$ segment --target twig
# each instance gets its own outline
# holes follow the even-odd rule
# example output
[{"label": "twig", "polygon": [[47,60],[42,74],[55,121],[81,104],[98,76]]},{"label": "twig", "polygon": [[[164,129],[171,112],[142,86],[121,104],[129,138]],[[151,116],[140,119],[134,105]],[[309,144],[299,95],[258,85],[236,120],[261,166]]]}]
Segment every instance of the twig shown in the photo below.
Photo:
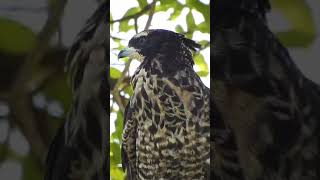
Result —
[{"label": "twig", "polygon": [[124,39],[117,37],[109,35],[111,36],[109,37],[115,40],[126,40]]},{"label": "twig", "polygon": [[117,20],[110,21],[111,24],[117,22],[125,21],[133,18],[137,18],[141,16],[145,13],[150,10],[153,5],[154,3],[155,5],[155,0],[154,2],[146,6],[139,12],[135,14],[127,16]]},{"label": "twig", "polygon": [[33,78],[28,82],[27,87],[27,92],[34,92],[36,91],[44,85],[47,80],[51,77],[52,77],[52,75],[58,71],[58,68],[56,67],[52,67],[48,68],[43,68],[43,70],[36,72]]},{"label": "twig", "polygon": [[125,108],[121,100],[121,98],[119,92],[119,87],[120,85],[123,81],[125,77],[127,72],[128,72],[130,65],[132,61],[132,59],[129,59],[127,63],[126,62],[125,67],[122,73],[120,78],[117,81],[112,91],[112,93],[114,97],[114,98],[118,105],[121,111],[124,112]]},{"label": "twig", "polygon": [[151,10],[150,10],[148,19],[144,29],[145,30],[149,29],[149,28],[151,25],[152,19],[155,11],[156,1],[158,0],[153,0]]},{"label": "twig", "polygon": [[32,70],[34,66],[40,63],[43,58],[44,54],[48,48],[49,42],[57,30],[59,26],[67,0],[56,0],[53,8],[50,5],[50,11],[48,16],[48,20],[41,31],[38,36],[38,42],[36,46],[33,50],[29,55],[19,71],[18,72],[17,77],[13,84],[12,88],[12,92],[10,96],[10,103],[14,118],[16,120],[17,124],[22,132],[25,136],[29,143],[32,149],[32,152],[43,164],[46,151],[46,144],[42,138],[39,132],[36,128],[36,118],[33,112],[32,105],[31,94],[28,90],[28,85],[30,80],[32,76]]},{"label": "twig", "polygon": [[136,35],[138,32],[138,23],[137,25],[138,21],[137,23],[137,18],[135,18],[134,20],[134,24]]}]

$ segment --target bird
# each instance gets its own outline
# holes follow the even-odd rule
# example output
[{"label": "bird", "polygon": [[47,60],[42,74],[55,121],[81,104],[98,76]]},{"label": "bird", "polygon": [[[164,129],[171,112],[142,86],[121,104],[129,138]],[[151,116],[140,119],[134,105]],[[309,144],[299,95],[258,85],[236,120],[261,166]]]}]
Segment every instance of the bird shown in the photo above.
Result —
[{"label": "bird", "polygon": [[45,173],[45,180],[104,180],[108,179],[109,167],[109,157],[107,153],[109,148],[109,133],[107,133],[109,126],[109,108],[107,104],[108,100],[108,91],[109,87],[108,82],[109,74],[107,49],[109,49],[108,39],[109,33],[108,19],[109,3],[104,0],[99,6],[92,16],[88,19],[72,45],[68,51],[65,63],[65,68],[69,76],[72,92],[72,105],[64,123],[58,130],[52,141],[47,154]]},{"label": "bird", "polygon": [[149,29],[138,33],[131,38],[127,47],[119,52],[118,58],[128,57],[140,61],[140,65],[136,70],[131,78],[131,82],[133,89],[133,94],[125,108],[124,117],[124,125],[122,139],[122,163],[128,180],[139,179],[209,179],[210,170],[210,90],[204,84],[196,73],[193,68],[194,63],[192,53],[201,47],[199,44],[192,40],[187,38],[182,34],[163,29]]},{"label": "bird", "polygon": [[211,148],[212,146],[211,174],[215,179],[224,180],[311,180],[320,179],[320,113],[318,109],[320,105],[320,87],[304,75],[291,58],[290,54],[273,32],[269,29],[266,14],[272,9],[268,0],[240,0],[236,1],[226,0],[216,0],[212,10],[214,19],[211,27],[213,36],[211,41],[212,85],[211,91],[212,99],[212,135]]}]

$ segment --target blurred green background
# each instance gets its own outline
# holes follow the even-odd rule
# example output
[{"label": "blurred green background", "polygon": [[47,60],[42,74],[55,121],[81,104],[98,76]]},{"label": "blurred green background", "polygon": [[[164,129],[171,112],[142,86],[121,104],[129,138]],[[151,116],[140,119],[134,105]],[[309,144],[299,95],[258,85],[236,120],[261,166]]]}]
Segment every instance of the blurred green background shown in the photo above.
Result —
[{"label": "blurred green background", "polygon": [[[60,0],[1,0],[0,5],[0,179],[21,180],[42,180],[44,165],[44,159],[51,140],[57,128],[62,124],[71,102],[71,94],[63,68],[65,55],[76,34],[87,19],[97,6],[97,0],[69,0],[67,4]],[[173,30],[182,33],[203,45],[204,49],[195,55],[196,64],[195,69],[201,76],[204,82],[209,86],[210,64],[209,50],[210,29],[209,0],[157,0],[154,7],[148,5],[154,0],[111,0],[111,17],[110,62],[111,90],[110,99],[111,119],[110,123],[111,129],[111,146],[110,157],[111,179],[123,179],[121,164],[120,150],[123,110],[132,92],[129,82],[129,77],[140,63],[134,61],[130,62],[130,69],[128,59],[117,60],[116,56],[120,49],[127,45],[128,40],[137,32],[141,31],[149,24],[147,28],[161,28]],[[317,56],[319,51],[318,25],[314,22],[319,22],[319,11],[315,7],[319,7],[320,1],[314,0],[272,0],[273,10],[268,16],[271,29],[275,31],[283,43],[289,47],[295,61],[310,78],[320,83],[320,77],[317,73],[320,65]]]},{"label": "blurred green background", "polygon": [[58,127],[63,123],[65,115],[69,108],[72,99],[71,90],[67,82],[67,77],[64,71],[64,61],[67,50],[78,32],[88,18],[95,9],[98,3],[93,0],[69,0],[67,4],[65,0],[28,0],[24,1],[14,0],[1,0],[0,3],[0,180],[38,180],[43,179],[44,166],[44,162],[49,145]]}]

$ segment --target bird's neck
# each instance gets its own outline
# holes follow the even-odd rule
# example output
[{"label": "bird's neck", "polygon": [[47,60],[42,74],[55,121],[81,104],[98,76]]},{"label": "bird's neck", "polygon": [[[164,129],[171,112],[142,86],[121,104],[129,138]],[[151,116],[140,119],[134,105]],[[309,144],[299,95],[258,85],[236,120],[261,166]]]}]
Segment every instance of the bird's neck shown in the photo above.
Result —
[{"label": "bird's neck", "polygon": [[162,51],[158,53],[157,53],[153,56],[147,56],[141,65],[141,66],[152,74],[156,74],[165,76],[169,76],[180,70],[188,68],[193,68],[194,62],[190,50],[181,48],[179,49],[175,49],[171,48],[171,50],[169,47],[165,49],[160,50]]},{"label": "bird's neck", "polygon": [[187,58],[182,56],[178,57],[171,57],[163,55],[159,55],[152,58],[150,58],[146,57],[145,59],[140,65],[137,69],[134,74],[131,78],[131,83],[134,87],[135,86],[139,78],[148,78],[148,76],[156,76],[160,78],[161,77],[172,77],[178,73],[182,71],[193,71],[193,62],[192,58],[190,59],[185,59]]}]

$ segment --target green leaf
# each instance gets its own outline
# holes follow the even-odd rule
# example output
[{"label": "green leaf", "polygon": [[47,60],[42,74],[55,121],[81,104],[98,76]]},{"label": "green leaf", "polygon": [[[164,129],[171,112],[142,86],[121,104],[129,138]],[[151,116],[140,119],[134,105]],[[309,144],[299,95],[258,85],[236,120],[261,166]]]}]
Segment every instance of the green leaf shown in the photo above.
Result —
[{"label": "green leaf", "polygon": [[310,8],[305,0],[272,0],[272,6],[277,9],[279,9],[291,25],[291,29],[285,32],[281,32],[277,34],[282,43],[286,46],[295,47],[306,47],[312,44],[316,37],[316,27],[314,19]]},{"label": "green leaf", "polygon": [[277,36],[283,44],[283,45],[293,47],[305,47],[305,48],[311,45],[311,44],[315,39],[315,34],[306,32],[298,31],[293,29],[289,31],[276,33]]},{"label": "green leaf", "polygon": [[[121,21],[119,26],[119,30],[123,32],[128,32],[129,30],[134,28],[134,25],[129,25],[129,20],[123,20],[125,21]],[[130,16],[135,14],[137,13],[142,9],[139,7],[134,7],[127,10],[127,11],[122,18]]]},{"label": "green leaf", "polygon": [[113,79],[119,79],[121,77],[122,73],[117,69],[113,67],[111,67],[110,70],[110,77]]},{"label": "green leaf", "polygon": [[133,95],[133,91],[132,86],[128,86],[124,89],[125,93],[126,93],[131,97]]},{"label": "green leaf", "polygon": [[160,4],[161,6],[164,5],[170,5],[172,6],[170,7],[175,7],[171,5],[173,5],[177,3],[177,0],[160,0]]},{"label": "green leaf", "polygon": [[120,164],[121,162],[121,153],[120,144],[114,142],[110,142],[110,152],[111,152],[110,156],[110,160],[112,160],[114,164]]},{"label": "green leaf", "polygon": [[138,0],[139,6],[141,8],[143,8],[148,5],[148,4],[147,0]]},{"label": "green leaf", "polygon": [[195,64],[199,67],[200,71],[198,72],[197,72],[199,76],[207,76],[209,72],[207,63],[206,62],[202,54],[199,53],[195,55],[194,58]]},{"label": "green leaf", "polygon": [[162,5],[158,6],[156,6],[155,11],[156,12],[166,11],[171,8],[170,6]]},{"label": "green leaf", "polygon": [[[188,32],[191,33],[194,31],[196,26],[195,21],[193,15],[191,11],[191,8],[188,14],[187,13],[186,20],[187,24]],[[191,37],[192,39],[192,36]]]},{"label": "green leaf", "polygon": [[8,19],[0,18],[0,51],[5,53],[12,54],[25,54],[29,52],[35,47],[36,41],[36,35],[27,27],[17,22]]},{"label": "green leaf", "polygon": [[[113,17],[110,11],[110,21],[109,19],[110,22],[113,21]],[[110,26],[112,32],[113,30],[113,23],[110,23]]]},{"label": "green leaf", "polygon": [[181,13],[184,7],[184,6],[179,3],[176,3],[174,10],[170,15],[169,20],[174,20],[179,16],[180,16]]},{"label": "green leaf", "polygon": [[124,174],[122,170],[114,165],[111,164],[110,173],[111,178],[112,176],[112,180],[123,180],[124,178]]},{"label": "green leaf", "polygon": [[162,11],[166,11],[171,8],[174,8],[176,6],[177,2],[176,0],[160,0],[160,5],[158,6],[156,6],[155,11],[157,12]]},{"label": "green leaf", "polygon": [[199,75],[197,76],[204,77],[208,76],[208,72],[206,71],[197,71],[196,73]]},{"label": "green leaf", "polygon": [[203,33],[210,33],[210,23],[203,21],[205,22],[203,22],[198,25],[197,26],[197,30],[198,30]]},{"label": "green leaf", "polygon": [[119,30],[122,32],[128,32],[129,30],[134,28],[134,26],[133,25],[129,25],[128,22],[130,21],[122,21],[121,23],[120,21]]},{"label": "green leaf", "polygon": [[184,33],[185,32],[182,26],[181,25],[177,25],[175,28],[175,31],[178,33]]},{"label": "green leaf", "polygon": [[204,40],[202,40],[198,42],[201,46],[208,46],[209,42],[210,41]]},{"label": "green leaf", "polygon": [[115,49],[120,50],[121,50],[125,48],[127,46],[122,45],[120,41],[119,40],[118,47]]},{"label": "green leaf", "polygon": [[117,113],[117,118],[115,122],[116,132],[115,132],[119,141],[121,142],[122,138],[123,122],[124,118],[123,120],[124,116],[123,118],[123,112],[120,111],[120,109]]},{"label": "green leaf", "polygon": [[210,5],[207,5],[198,0],[186,0],[186,4],[190,7],[197,10],[198,11],[202,14],[205,20],[205,22],[210,23]]},{"label": "green leaf", "polygon": [[139,12],[140,10],[141,12],[141,8],[139,7],[134,7],[129,9],[128,9],[124,15],[123,17],[125,17],[133,15]]},{"label": "green leaf", "polygon": [[121,151],[121,147],[120,149],[121,144],[114,142],[111,141],[110,144],[110,163],[115,165],[120,164],[121,164],[122,160]]}]

